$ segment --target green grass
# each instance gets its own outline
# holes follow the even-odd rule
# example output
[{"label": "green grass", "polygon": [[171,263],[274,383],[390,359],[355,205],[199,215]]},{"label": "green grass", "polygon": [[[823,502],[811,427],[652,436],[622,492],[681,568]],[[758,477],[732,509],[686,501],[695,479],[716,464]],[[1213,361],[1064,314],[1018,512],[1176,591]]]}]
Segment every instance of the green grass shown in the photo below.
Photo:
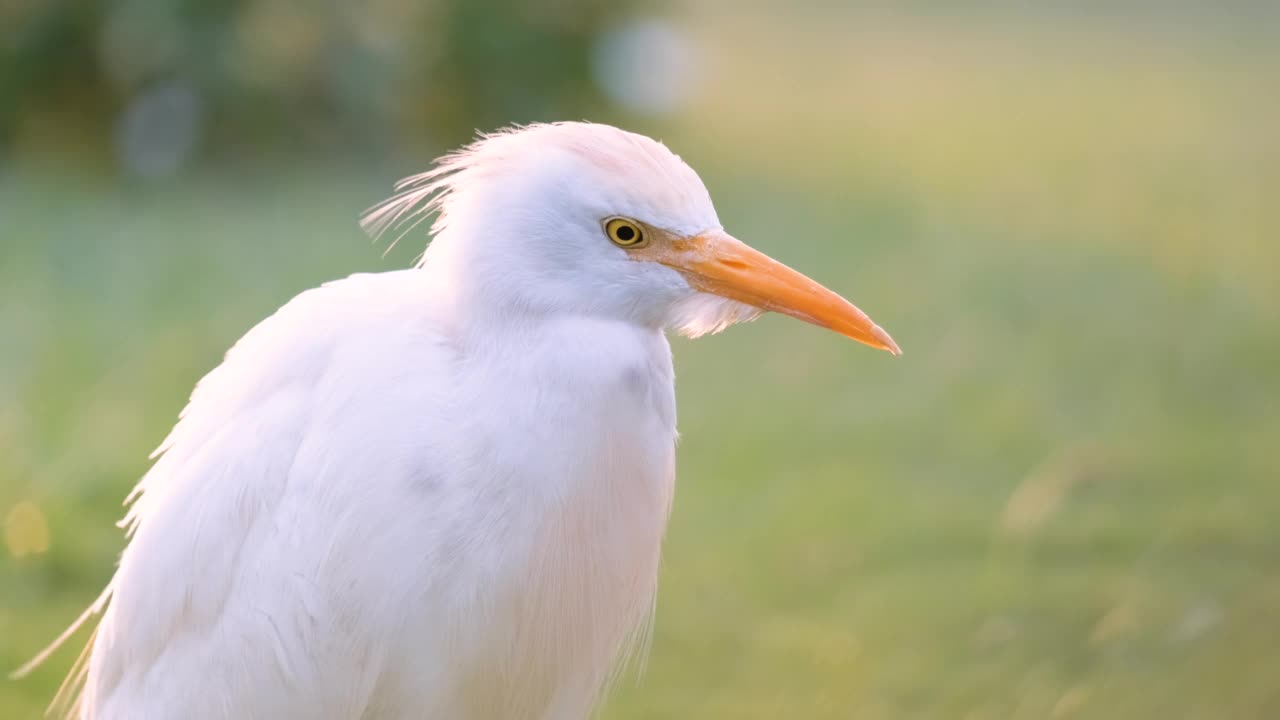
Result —
[{"label": "green grass", "polygon": [[[653,650],[642,680],[623,679],[605,718],[1266,718],[1280,715],[1280,466],[1280,243],[1280,51],[1262,29],[1118,22],[927,19],[884,16],[774,18],[750,15],[693,18],[709,60],[703,94],[683,122],[660,132],[704,173],[729,230],[845,293],[893,333],[907,354],[898,360],[777,316],[700,342],[675,341],[681,415],[680,483],[666,557]],[[354,271],[399,268],[417,251],[407,242],[385,259],[359,235],[353,217],[388,188],[391,172],[311,166],[253,177],[207,174],[164,189],[80,183],[22,168],[0,181],[0,516],[33,502],[49,526],[48,550],[18,559],[0,551],[0,668],[17,667],[69,622],[107,580],[120,547],[119,506],[196,380],[246,328],[301,289]],[[0,683],[0,718],[36,717],[76,653],[67,649],[25,681]]]}]

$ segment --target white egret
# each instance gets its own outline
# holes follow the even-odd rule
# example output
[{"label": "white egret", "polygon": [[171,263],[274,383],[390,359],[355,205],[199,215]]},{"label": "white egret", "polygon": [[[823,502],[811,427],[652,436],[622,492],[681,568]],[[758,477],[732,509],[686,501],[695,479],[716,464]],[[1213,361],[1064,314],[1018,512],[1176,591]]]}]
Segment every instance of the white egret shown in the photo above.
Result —
[{"label": "white egret", "polygon": [[654,605],[660,549],[673,493],[676,423],[671,356],[664,330],[699,336],[770,311],[785,313],[896,354],[899,348],[866,315],[834,293],[726,234],[698,175],[662,144],[603,124],[562,123],[517,128],[486,136],[398,186],[399,193],[365,216],[372,232],[411,227],[436,212],[432,241],[416,269],[356,276],[304,292],[249,332],[201,383],[137,489],[123,523],[130,538],[114,578],[76,625],[101,612],[98,627],[62,694],[72,715],[94,720],[147,718],[380,719],[582,718],[590,714],[615,668],[645,629]]}]

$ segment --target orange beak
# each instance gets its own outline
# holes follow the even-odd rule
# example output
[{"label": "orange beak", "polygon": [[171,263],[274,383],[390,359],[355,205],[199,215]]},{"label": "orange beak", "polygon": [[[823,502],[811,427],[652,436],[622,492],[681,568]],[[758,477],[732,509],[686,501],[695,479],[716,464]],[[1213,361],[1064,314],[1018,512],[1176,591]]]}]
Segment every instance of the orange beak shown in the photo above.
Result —
[{"label": "orange beak", "polygon": [[741,242],[721,230],[715,230],[691,237],[673,239],[654,254],[657,261],[679,271],[694,288],[735,300],[769,311],[778,312],[834,331],[870,346],[900,355],[901,350],[889,335],[853,304],[813,280]]}]

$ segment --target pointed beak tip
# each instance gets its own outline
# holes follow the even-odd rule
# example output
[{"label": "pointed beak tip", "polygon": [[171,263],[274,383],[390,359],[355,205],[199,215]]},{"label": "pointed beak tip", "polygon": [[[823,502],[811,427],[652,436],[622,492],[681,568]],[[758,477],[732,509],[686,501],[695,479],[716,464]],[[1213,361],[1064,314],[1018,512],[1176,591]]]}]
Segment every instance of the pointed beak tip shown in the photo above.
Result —
[{"label": "pointed beak tip", "polygon": [[873,326],[872,333],[883,349],[895,356],[900,356],[903,354],[901,349],[887,332],[877,325]]}]

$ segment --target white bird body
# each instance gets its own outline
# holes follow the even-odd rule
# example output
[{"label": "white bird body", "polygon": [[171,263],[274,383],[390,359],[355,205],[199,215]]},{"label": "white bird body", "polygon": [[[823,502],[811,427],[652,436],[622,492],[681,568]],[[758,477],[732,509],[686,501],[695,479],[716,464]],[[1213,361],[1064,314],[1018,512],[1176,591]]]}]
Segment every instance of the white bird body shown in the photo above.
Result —
[{"label": "white bird body", "polygon": [[[776,308],[896,352],[887,335],[839,297],[723,234],[705,190],[693,172],[658,143],[604,126],[570,123],[529,128],[489,137],[411,183],[370,218],[379,227],[439,208],[434,240],[418,269],[349,278],[303,293],[247,334],[202,382],[135,493],[126,521],[131,537],[117,573],[91,612],[102,611],[74,711],[86,720],[139,718],[400,719],[574,719],[588,716],[631,643],[641,639],[654,605],[661,542],[673,496],[676,417],[668,327],[696,336]],[[638,192],[644,177],[662,181]]]},{"label": "white bird body", "polygon": [[[405,708],[421,708],[425,717],[488,718],[586,715],[625,641],[649,614],[657,577],[659,548],[673,489],[675,416],[669,346],[660,332],[582,318],[514,319],[507,325],[432,322],[431,317],[459,317],[443,307],[428,270],[355,277],[305,293],[249,333],[200,385],[132,511],[141,520],[112,586],[131,590],[106,608],[95,642],[85,701],[101,718],[129,717],[142,706],[151,717],[403,718]],[[173,678],[201,678],[194,687]]]}]

